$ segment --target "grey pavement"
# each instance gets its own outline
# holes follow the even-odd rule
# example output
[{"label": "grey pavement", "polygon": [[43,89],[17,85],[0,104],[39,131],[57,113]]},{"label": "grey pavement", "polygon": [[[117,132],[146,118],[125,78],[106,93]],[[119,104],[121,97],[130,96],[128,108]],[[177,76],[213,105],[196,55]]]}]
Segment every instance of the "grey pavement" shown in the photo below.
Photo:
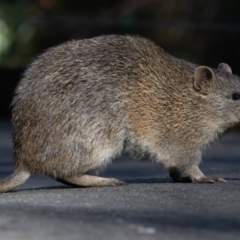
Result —
[{"label": "grey pavement", "polygon": [[[240,131],[234,131],[224,136],[221,141],[214,144],[206,151],[201,168],[206,175],[223,177],[228,180],[228,184],[221,183],[213,184],[173,183],[164,169],[149,162],[137,162],[125,156],[113,162],[102,175],[108,177],[115,177],[127,181],[129,185],[118,187],[92,188],[71,188],[44,176],[33,176],[18,190],[0,195],[0,240],[45,239],[87,240],[104,239],[118,240],[123,239],[158,239],[162,240],[169,239],[240,239]],[[6,121],[0,121],[0,178],[7,176],[13,171],[13,164],[10,123]]]}]

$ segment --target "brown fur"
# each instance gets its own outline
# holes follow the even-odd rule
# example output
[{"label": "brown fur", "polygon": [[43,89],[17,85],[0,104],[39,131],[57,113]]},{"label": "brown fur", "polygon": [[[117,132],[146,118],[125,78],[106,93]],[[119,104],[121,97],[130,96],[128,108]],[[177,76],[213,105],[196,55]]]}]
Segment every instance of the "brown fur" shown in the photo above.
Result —
[{"label": "brown fur", "polygon": [[[11,179],[0,181],[0,192],[8,191],[18,186],[15,179],[24,171],[24,182],[32,174],[44,174],[66,183],[79,186],[96,186],[117,185],[123,183],[115,179],[107,179],[86,175],[89,171],[101,169],[117,156],[123,153],[129,153],[139,159],[148,157],[158,163],[163,165],[168,169],[174,181],[189,181],[206,182],[225,181],[220,178],[214,179],[208,178],[200,171],[198,167],[204,147],[229,128],[239,123],[240,119],[240,101],[232,101],[232,94],[240,91],[240,79],[231,73],[231,68],[226,64],[220,64],[218,69],[213,69],[203,66],[201,67],[183,60],[175,58],[147,39],[134,36],[124,36],[110,35],[83,40],[71,41],[50,49],[36,59],[28,68],[18,86],[12,104],[12,116],[14,151],[16,162],[16,173]],[[12,187],[5,188],[6,184]],[[182,174],[187,176],[182,179]]]}]

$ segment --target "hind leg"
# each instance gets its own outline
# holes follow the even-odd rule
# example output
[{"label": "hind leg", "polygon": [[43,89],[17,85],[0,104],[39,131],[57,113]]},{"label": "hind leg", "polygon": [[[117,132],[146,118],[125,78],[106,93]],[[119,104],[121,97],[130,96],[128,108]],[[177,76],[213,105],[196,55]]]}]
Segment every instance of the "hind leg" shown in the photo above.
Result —
[{"label": "hind leg", "polygon": [[87,175],[85,174],[81,176],[75,176],[62,179],[56,179],[56,180],[65,184],[70,185],[76,187],[102,187],[115,186],[124,185],[127,183],[118,180],[114,178],[106,178],[95,176]]}]

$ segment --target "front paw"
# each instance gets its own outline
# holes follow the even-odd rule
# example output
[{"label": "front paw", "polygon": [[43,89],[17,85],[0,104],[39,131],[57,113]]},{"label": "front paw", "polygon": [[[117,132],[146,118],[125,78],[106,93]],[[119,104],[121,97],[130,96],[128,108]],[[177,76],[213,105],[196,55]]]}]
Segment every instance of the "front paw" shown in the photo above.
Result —
[{"label": "front paw", "polygon": [[216,183],[218,182],[227,183],[227,181],[225,179],[216,177],[217,178],[212,178],[204,176],[205,177],[203,177],[199,179],[192,179],[192,182],[203,183]]},{"label": "front paw", "polygon": [[204,183],[213,183],[220,182],[227,183],[227,181],[225,179],[216,177],[217,178],[213,178],[207,177],[202,173],[198,167],[199,166],[194,166],[190,169],[192,170],[184,173],[188,177],[183,177],[180,172],[177,168],[173,167],[170,170],[169,168],[169,173],[172,178],[174,182],[189,183],[189,182]]}]

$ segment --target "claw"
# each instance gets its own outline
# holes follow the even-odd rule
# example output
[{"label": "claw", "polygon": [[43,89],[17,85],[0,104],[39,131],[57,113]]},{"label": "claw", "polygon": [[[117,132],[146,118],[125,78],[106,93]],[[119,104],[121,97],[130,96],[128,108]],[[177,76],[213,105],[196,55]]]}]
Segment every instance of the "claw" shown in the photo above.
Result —
[{"label": "claw", "polygon": [[128,185],[127,183],[123,181],[119,181],[119,180],[112,178],[114,179],[110,179],[111,181],[110,186],[114,186],[113,187],[115,186]]},{"label": "claw", "polygon": [[215,183],[216,182],[219,182],[228,183],[225,179],[221,178],[214,178]]}]

